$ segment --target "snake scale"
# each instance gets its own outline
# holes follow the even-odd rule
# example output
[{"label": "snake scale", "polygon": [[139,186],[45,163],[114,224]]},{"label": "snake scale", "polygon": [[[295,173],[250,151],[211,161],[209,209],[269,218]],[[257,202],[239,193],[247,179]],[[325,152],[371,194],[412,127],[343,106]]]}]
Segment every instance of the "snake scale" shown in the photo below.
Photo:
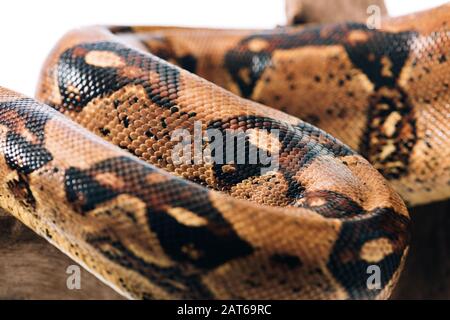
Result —
[{"label": "snake scale", "polygon": [[[273,31],[190,29],[177,27],[86,27],[65,34],[45,62],[34,100],[5,89],[0,89],[0,205],[87,269],[126,297],[144,299],[351,299],[388,298],[400,274],[409,244],[409,216],[402,198],[411,205],[446,199],[450,194],[449,5],[413,15],[383,20],[381,29],[373,30],[360,23],[278,28]],[[197,127],[200,128],[200,149],[211,157],[221,151],[241,151],[224,162],[173,161],[173,149],[180,142],[172,138],[179,128],[195,137]],[[263,170],[265,164],[247,162],[251,149],[274,156],[277,150],[277,170]],[[367,267],[377,265],[381,271],[381,286],[375,290],[367,287]],[[245,135],[241,150],[223,136],[240,129]],[[214,155],[211,151],[214,142],[222,142]],[[219,136],[201,135],[212,131]]]}]

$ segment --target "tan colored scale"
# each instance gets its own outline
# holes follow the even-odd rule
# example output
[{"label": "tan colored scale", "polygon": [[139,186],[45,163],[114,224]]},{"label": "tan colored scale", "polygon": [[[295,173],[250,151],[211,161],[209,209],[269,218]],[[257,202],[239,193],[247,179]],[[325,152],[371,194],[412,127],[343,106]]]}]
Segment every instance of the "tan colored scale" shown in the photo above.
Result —
[{"label": "tan colored scale", "polygon": [[[395,188],[410,205],[414,205],[446,199],[450,192],[450,172],[447,153],[450,149],[448,135],[448,83],[446,75],[450,58],[448,33],[449,5],[401,17],[383,19],[380,31],[397,32],[413,30],[421,35],[411,45],[411,54],[401,71],[398,83],[411,100],[417,125],[417,141],[411,153],[406,175],[398,179],[389,179]],[[295,49],[275,50],[272,55],[272,67],[265,70],[258,81],[250,98],[310,122],[330,133],[354,149],[359,150],[367,124],[369,98],[374,92],[374,86],[364,73],[352,64],[341,45],[325,46],[307,46]],[[196,73],[236,94],[240,94],[240,90],[224,66],[224,56],[227,51],[237,46],[241,40],[259,31],[257,30],[229,30],[195,29],[171,27],[134,27],[135,36],[146,43],[150,52],[153,43],[161,45],[162,38],[165,47],[169,47],[176,58],[190,53],[197,61]],[[386,145],[372,160],[376,166],[395,171],[404,164],[391,162],[386,165],[378,162],[396,151],[392,145]],[[393,135],[395,123],[401,122],[395,112],[379,128],[389,135]],[[392,62],[386,56],[381,59],[383,76],[392,75]],[[368,38],[364,32],[352,31],[348,41],[363,42]],[[258,52],[267,47],[267,43],[258,39],[249,44],[250,49]],[[287,34],[300,30],[302,26],[285,30]],[[127,41],[133,38],[133,34],[124,34],[123,39]],[[435,34],[437,40],[432,40]]]},{"label": "tan colored scale", "polygon": [[[172,268],[178,263],[169,258],[159,244],[154,234],[149,228],[144,205],[140,199],[124,194],[83,215],[78,214],[67,201],[61,178],[67,168],[73,166],[86,169],[104,159],[120,156],[135,160],[125,152],[106,143],[60,116],[50,120],[46,126],[46,146],[53,153],[54,160],[28,177],[31,189],[38,204],[37,211],[23,205],[16,196],[12,197],[6,186],[14,174],[1,159],[0,168],[3,177],[0,182],[1,206],[8,209],[30,227],[125,296],[139,298],[149,295],[159,298],[178,298],[135,271],[113,263],[98,250],[120,255],[113,243],[106,242],[99,247],[93,247],[86,239],[86,234],[110,235],[143,261],[157,265],[162,268]],[[261,206],[251,201],[239,200],[221,193],[210,192],[210,200],[214,206],[233,227],[239,236],[253,245],[256,252],[246,257],[229,261],[201,276],[202,281],[217,298],[322,298],[345,298],[347,294],[326,268],[327,257],[338,235],[342,222],[337,219],[327,219],[306,209],[284,209],[280,207]],[[155,195],[155,205],[167,206],[166,211],[184,225],[192,227],[211,223],[182,208],[169,206],[171,202]],[[272,258],[278,254],[287,254],[300,258],[301,264],[291,270],[280,267]],[[112,174],[96,175],[97,181],[105,186],[123,187],[125,182]],[[156,171],[145,178],[150,185],[178,178]],[[369,166],[364,172],[383,185],[382,178]],[[391,205],[402,214],[407,214],[403,204],[391,201]],[[194,258],[198,255],[195,248],[187,246],[182,249]],[[0,127],[0,140],[3,144],[5,128]],[[175,281],[173,285],[187,290],[184,285]],[[127,215],[127,211],[133,213],[135,221]],[[13,93],[2,90],[0,96]]]},{"label": "tan colored scale", "polygon": [[[241,116],[256,116],[273,118],[288,127],[304,125],[295,115],[311,120],[356,148],[361,141],[367,118],[367,99],[374,89],[367,77],[352,64],[340,46],[318,48],[308,47],[292,50],[276,50],[273,55],[276,66],[264,72],[252,98],[293,114],[293,116],[238,97],[190,73],[180,70],[176,93],[156,73],[130,66],[114,53],[91,51],[84,57],[87,64],[101,68],[116,68],[119,75],[137,79],[148,76],[148,86],[155,85],[163,96],[171,97],[179,111],[163,108],[150,100],[142,84],[133,82],[112,93],[94,99],[80,110],[60,110],[93,133],[54,113],[45,125],[43,147],[54,157],[47,164],[23,177],[0,156],[0,205],[123,295],[130,298],[188,298],[197,293],[192,281],[215,298],[284,299],[344,299],[350,297],[357,288],[346,288],[343,284],[353,269],[345,264],[354,261],[380,263],[395,253],[400,261],[383,289],[372,297],[387,298],[398,280],[408,248],[408,213],[401,198],[378,172],[359,155],[335,156],[321,152],[306,165],[300,165],[308,150],[298,146],[280,153],[280,163],[295,173],[292,178],[306,191],[296,190],[297,199],[287,198],[288,181],[276,171],[242,180],[225,192],[216,191],[218,184],[209,164],[176,165],[171,158],[173,143],[168,137],[175,129],[185,128],[192,133],[195,120],[202,120],[202,131],[212,121],[235,119],[230,126],[238,128],[246,126],[236,119]],[[442,54],[424,57],[430,51],[418,37],[415,50],[402,70],[399,82],[414,106],[419,140],[413,150],[408,175],[392,185],[413,204],[448,197],[448,158],[438,157],[448,151],[446,90],[434,83],[445,85],[445,65]],[[57,63],[63,52],[79,44],[102,41],[126,41],[132,49],[151,49],[163,36],[176,58],[190,53],[198,62],[197,73],[238,94],[239,88],[223,70],[223,54],[255,30],[233,31],[196,30],[178,28],[138,27],[121,39],[104,27],[92,27],[69,32],[57,45],[44,66],[37,93],[38,98],[55,106],[62,106],[62,97],[58,87]],[[252,248],[250,253],[225,261],[208,269],[175,257],[164,246],[151,220],[153,214],[169,217],[185,228],[205,228],[224,238],[232,234]],[[124,158],[116,170],[97,172],[92,178],[100,187],[119,192],[116,196],[83,213],[68,196],[64,179],[69,169],[92,170],[99,162]],[[353,212],[344,212],[343,217],[324,217],[315,210],[327,204],[327,198],[319,196],[321,191],[340,194],[346,204],[365,212],[356,218]],[[14,112],[0,113],[0,120],[14,120],[15,128],[0,124],[0,146],[5,146],[8,132],[15,131],[31,143],[35,138]],[[427,23],[431,16],[448,20],[449,6],[438,8],[438,15],[427,13],[415,16],[419,33],[425,38],[438,22]],[[322,131],[312,129],[311,133],[298,138],[301,142],[338,148],[340,142],[335,142]],[[370,221],[380,217],[375,226],[386,233],[394,229],[399,233],[371,238],[357,247],[347,238],[372,232]],[[393,112],[380,126],[387,136],[392,136],[401,118]],[[203,252],[187,240],[179,250],[197,263]],[[409,17],[383,23],[384,30],[403,30],[411,27]],[[149,172],[143,177],[120,177],[126,163]],[[21,96],[0,88],[0,102],[18,100]],[[211,206],[211,212],[200,214],[197,207],[179,206],[190,201],[203,201],[198,206]],[[270,134],[258,146],[265,150],[278,143]],[[263,40],[250,43],[250,49],[259,52],[268,46]],[[392,61],[383,60],[383,74],[392,73]],[[68,93],[74,98],[83,94],[69,84]],[[232,162],[222,168],[224,174],[237,170]],[[424,180],[419,189],[413,189],[411,178]],[[200,181],[210,189],[194,184],[186,184],[185,180]],[[29,189],[17,187],[19,179],[25,179]],[[361,34],[353,34],[353,41],[365,41]],[[446,36],[437,49],[446,51]],[[32,195],[37,205],[30,205],[27,199]],[[346,242],[342,251],[337,250],[342,239]],[[435,77],[424,71],[423,67],[433,70]],[[290,74],[288,66],[296,66],[296,72]],[[438,175],[432,174],[430,168],[439,170]],[[252,138],[265,135],[257,132]]]}]

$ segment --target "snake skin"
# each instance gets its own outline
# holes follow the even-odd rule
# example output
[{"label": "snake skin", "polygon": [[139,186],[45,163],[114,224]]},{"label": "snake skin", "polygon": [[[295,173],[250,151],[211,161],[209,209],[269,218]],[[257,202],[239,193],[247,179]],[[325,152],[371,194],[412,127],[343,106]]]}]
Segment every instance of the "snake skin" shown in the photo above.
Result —
[{"label": "snake skin", "polygon": [[[62,38],[45,63],[37,92],[37,101],[0,88],[0,205],[127,298],[245,299],[347,299],[388,298],[397,281],[409,246],[409,220],[407,209],[394,188],[410,203],[422,203],[448,197],[448,113],[446,78],[448,43],[446,24],[450,11],[448,5],[420,15],[386,21],[381,30],[370,30],[356,23],[302,28],[282,28],[271,31],[240,31],[147,27],[93,27],[74,30]],[[279,169],[261,174],[262,164],[240,163],[236,157],[225,163],[175,163],[171,154],[176,144],[171,135],[179,128],[195,136],[197,122],[205,133],[208,129],[220,134],[239,129],[248,134],[242,150],[246,160],[252,149],[265,152],[277,146]],[[368,269],[372,264],[381,268],[381,287],[375,290],[367,287]],[[324,131],[283,111],[304,117],[344,140],[346,145]],[[283,112],[239,97],[231,92],[279,108]],[[213,141],[209,136],[199,146],[207,151]],[[191,70],[229,90],[221,88],[183,69]],[[223,141],[223,150],[235,149],[227,139]],[[374,166],[355,152],[357,148]]]}]

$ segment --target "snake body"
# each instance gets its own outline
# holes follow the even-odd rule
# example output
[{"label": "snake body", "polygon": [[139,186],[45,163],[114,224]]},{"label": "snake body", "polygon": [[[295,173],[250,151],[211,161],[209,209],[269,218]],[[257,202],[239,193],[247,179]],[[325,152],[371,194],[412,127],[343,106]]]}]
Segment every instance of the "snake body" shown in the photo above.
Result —
[{"label": "snake body", "polygon": [[[317,126],[336,137],[361,154],[379,170],[408,204],[415,205],[447,199],[450,193],[450,177],[449,100],[447,71],[449,50],[448,23],[450,16],[449,5],[417,14],[385,20],[380,29],[368,29],[365,24],[356,23],[290,28],[279,28],[267,31],[241,30],[197,30],[177,28],[134,27],[140,39],[150,51],[203,77],[236,94],[286,112]],[[128,33],[126,29],[120,30],[124,36]]]},{"label": "snake body", "polygon": [[[315,27],[277,29],[273,31],[221,31],[150,27],[93,27],[74,30],[62,38],[44,64],[36,101],[5,89],[0,89],[0,205],[119,292],[128,298],[249,299],[309,299],[387,298],[399,276],[409,243],[409,217],[404,203],[393,187],[412,204],[448,197],[448,152],[449,134],[446,69],[449,50],[446,25],[450,12],[448,6],[414,17],[386,21],[381,30],[375,31],[354,23]],[[239,162],[236,155],[222,163],[201,161],[176,163],[171,155],[178,142],[172,136],[178,129],[193,136],[206,131],[220,135],[239,130],[246,135],[241,151],[248,160],[251,149],[277,156],[278,170],[263,170],[263,163]],[[347,145],[313,125],[278,110],[239,97],[230,91],[297,115],[316,116],[317,123],[345,141]],[[230,141],[203,135],[199,148],[208,151],[219,140],[224,153],[236,148]],[[367,286],[368,268],[374,264],[381,270],[380,286],[374,289]],[[353,149],[358,149],[389,179],[390,183],[367,161]],[[230,90],[228,91],[182,68],[192,71]],[[421,160],[426,171],[422,174],[416,166]],[[412,178],[423,180],[423,185],[412,184]]]}]

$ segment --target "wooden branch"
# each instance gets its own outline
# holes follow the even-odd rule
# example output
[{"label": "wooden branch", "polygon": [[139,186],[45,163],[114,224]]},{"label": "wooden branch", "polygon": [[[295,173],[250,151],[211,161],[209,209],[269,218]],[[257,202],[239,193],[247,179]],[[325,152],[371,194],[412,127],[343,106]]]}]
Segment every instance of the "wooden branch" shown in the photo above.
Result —
[{"label": "wooden branch", "polygon": [[306,23],[328,23],[348,21],[360,22],[364,22],[368,19],[367,8],[371,5],[377,5],[380,9],[382,15],[387,15],[387,11],[383,0],[336,0],[332,1],[328,0],[286,0],[286,6],[287,24],[292,25]]}]

